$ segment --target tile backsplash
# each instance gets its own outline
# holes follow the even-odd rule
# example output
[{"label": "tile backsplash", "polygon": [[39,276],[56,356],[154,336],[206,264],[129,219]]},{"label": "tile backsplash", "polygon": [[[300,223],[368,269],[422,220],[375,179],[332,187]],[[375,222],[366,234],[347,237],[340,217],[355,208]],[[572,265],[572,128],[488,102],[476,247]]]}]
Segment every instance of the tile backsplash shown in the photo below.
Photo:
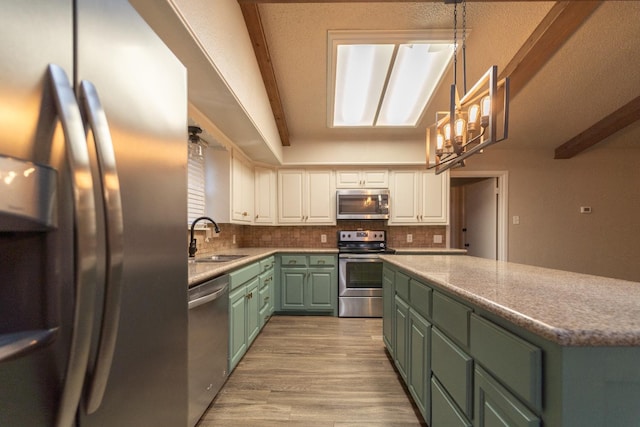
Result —
[{"label": "tile backsplash", "polygon": [[[196,230],[195,235],[199,251],[216,251],[246,247],[276,247],[333,248],[337,247],[337,231],[342,230],[369,229],[380,230],[386,230],[388,246],[392,248],[424,248],[428,247],[439,248],[446,248],[446,226],[388,226],[385,221],[362,221],[340,220],[336,226],[255,226],[232,224],[219,224],[222,233],[216,234],[211,231]],[[434,239],[437,235],[441,236],[441,243],[434,243]],[[189,239],[189,232],[187,232],[187,244],[184,249],[187,250]],[[321,242],[323,233],[326,237],[326,243]],[[412,241],[408,242],[408,234]],[[207,240],[207,233],[211,236]]]}]

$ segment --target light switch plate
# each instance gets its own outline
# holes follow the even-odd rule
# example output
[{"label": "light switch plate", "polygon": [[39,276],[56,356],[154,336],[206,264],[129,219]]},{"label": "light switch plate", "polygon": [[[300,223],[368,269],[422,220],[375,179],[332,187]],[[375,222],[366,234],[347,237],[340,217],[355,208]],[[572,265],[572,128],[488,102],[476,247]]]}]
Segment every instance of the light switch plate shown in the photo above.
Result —
[{"label": "light switch plate", "polygon": [[442,235],[434,235],[433,238],[433,243],[440,244],[438,243],[442,243]]}]

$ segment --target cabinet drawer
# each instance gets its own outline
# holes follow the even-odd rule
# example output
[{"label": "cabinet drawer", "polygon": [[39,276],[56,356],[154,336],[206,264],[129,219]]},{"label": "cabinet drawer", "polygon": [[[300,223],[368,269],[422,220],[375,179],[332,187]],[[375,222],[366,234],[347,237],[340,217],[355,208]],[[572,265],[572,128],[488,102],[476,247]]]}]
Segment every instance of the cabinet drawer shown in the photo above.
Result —
[{"label": "cabinet drawer", "polygon": [[395,279],[395,283],[396,291],[397,295],[403,299],[408,302],[409,300],[409,283],[410,279],[409,276],[399,272],[396,272]]},{"label": "cabinet drawer", "polygon": [[335,256],[331,255],[312,255],[310,256],[309,257],[309,264],[312,266],[334,266],[336,262],[335,260]]},{"label": "cabinet drawer", "polygon": [[507,420],[509,426],[518,427],[538,427],[542,424],[540,419],[480,367],[476,367],[474,380],[475,384],[475,412],[476,424],[479,426],[492,426],[505,425],[505,420]]},{"label": "cabinet drawer", "polygon": [[281,255],[281,267],[295,267],[297,266],[302,267],[306,267],[307,257],[303,255]]},{"label": "cabinet drawer", "polygon": [[438,292],[433,292],[433,311],[432,315],[433,322],[439,326],[449,337],[453,339],[464,348],[468,348],[468,338],[469,334],[468,330],[469,318],[472,309]]},{"label": "cabinet drawer", "polygon": [[256,276],[260,273],[260,264],[257,262],[252,264],[234,271],[229,274],[230,284],[231,291]]},{"label": "cabinet drawer", "polygon": [[435,377],[432,377],[431,382],[432,407],[431,414],[431,421],[429,425],[432,427],[472,427],[471,423],[462,415],[451,400],[442,386]]},{"label": "cabinet drawer", "polygon": [[412,308],[426,318],[431,318],[431,312],[432,296],[433,290],[429,287],[418,281],[411,279],[409,283],[410,304]]},{"label": "cabinet drawer", "polygon": [[500,327],[472,313],[470,323],[470,347],[472,356],[506,386],[537,410],[541,410],[541,380],[542,370],[541,359],[542,355],[540,349]]},{"label": "cabinet drawer", "polygon": [[471,418],[473,403],[472,399],[473,359],[465,353],[454,343],[435,328],[432,328],[432,371],[462,411],[467,417]]},{"label": "cabinet drawer", "polygon": [[264,272],[273,268],[274,266],[274,257],[269,257],[264,259],[259,262],[260,266],[260,272]]}]

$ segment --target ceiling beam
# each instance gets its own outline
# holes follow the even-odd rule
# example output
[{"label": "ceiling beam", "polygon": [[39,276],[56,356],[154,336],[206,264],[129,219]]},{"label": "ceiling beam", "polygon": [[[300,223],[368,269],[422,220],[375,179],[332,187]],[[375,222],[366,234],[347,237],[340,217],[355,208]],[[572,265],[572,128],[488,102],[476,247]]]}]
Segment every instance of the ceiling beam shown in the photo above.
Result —
[{"label": "ceiling beam", "polygon": [[615,133],[640,119],[640,95],[625,105],[561,145],[555,149],[555,159],[569,159],[600,142]]},{"label": "ceiling beam", "polygon": [[596,8],[600,6],[603,1],[558,1],[551,9],[500,74],[499,79],[510,77],[510,98],[513,99],[518,93],[543,67],[548,61],[587,19]]},{"label": "ceiling beam", "polygon": [[[463,0],[238,0],[238,3],[242,4],[275,3],[285,4],[308,3],[375,3],[379,2],[390,3],[450,3],[461,3]],[[495,2],[520,1],[524,2],[532,0],[467,0],[467,2]]]},{"label": "ceiling beam", "polygon": [[263,28],[258,4],[254,2],[239,2],[254,50],[259,67],[276,123],[280,138],[283,146],[289,146],[290,142],[288,128],[280,95]]}]

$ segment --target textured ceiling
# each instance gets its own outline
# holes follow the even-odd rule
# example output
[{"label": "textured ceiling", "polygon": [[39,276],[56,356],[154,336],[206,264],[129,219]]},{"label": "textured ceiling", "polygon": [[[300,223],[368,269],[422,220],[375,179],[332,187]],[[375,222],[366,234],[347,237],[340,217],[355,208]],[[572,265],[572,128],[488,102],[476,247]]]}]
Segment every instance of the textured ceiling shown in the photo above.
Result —
[{"label": "textured ceiling", "polygon": [[[414,3],[300,3],[294,4],[260,3],[260,13],[283,105],[292,145],[308,144],[325,140],[338,140],[348,142],[386,140],[424,140],[424,129],[433,123],[435,111],[446,108],[449,86],[453,78],[450,70],[416,129],[332,129],[327,127],[327,30],[341,30],[416,29],[453,29],[453,6],[442,3],[419,2]],[[640,2],[606,1],[515,98],[511,106],[511,144],[520,147],[559,145],[640,94],[640,24]],[[467,27],[470,31],[467,46],[467,78],[469,86],[494,63],[502,69],[511,59],[551,8],[555,2],[470,2],[467,7]],[[638,128],[637,124],[631,127],[631,132]]]}]

